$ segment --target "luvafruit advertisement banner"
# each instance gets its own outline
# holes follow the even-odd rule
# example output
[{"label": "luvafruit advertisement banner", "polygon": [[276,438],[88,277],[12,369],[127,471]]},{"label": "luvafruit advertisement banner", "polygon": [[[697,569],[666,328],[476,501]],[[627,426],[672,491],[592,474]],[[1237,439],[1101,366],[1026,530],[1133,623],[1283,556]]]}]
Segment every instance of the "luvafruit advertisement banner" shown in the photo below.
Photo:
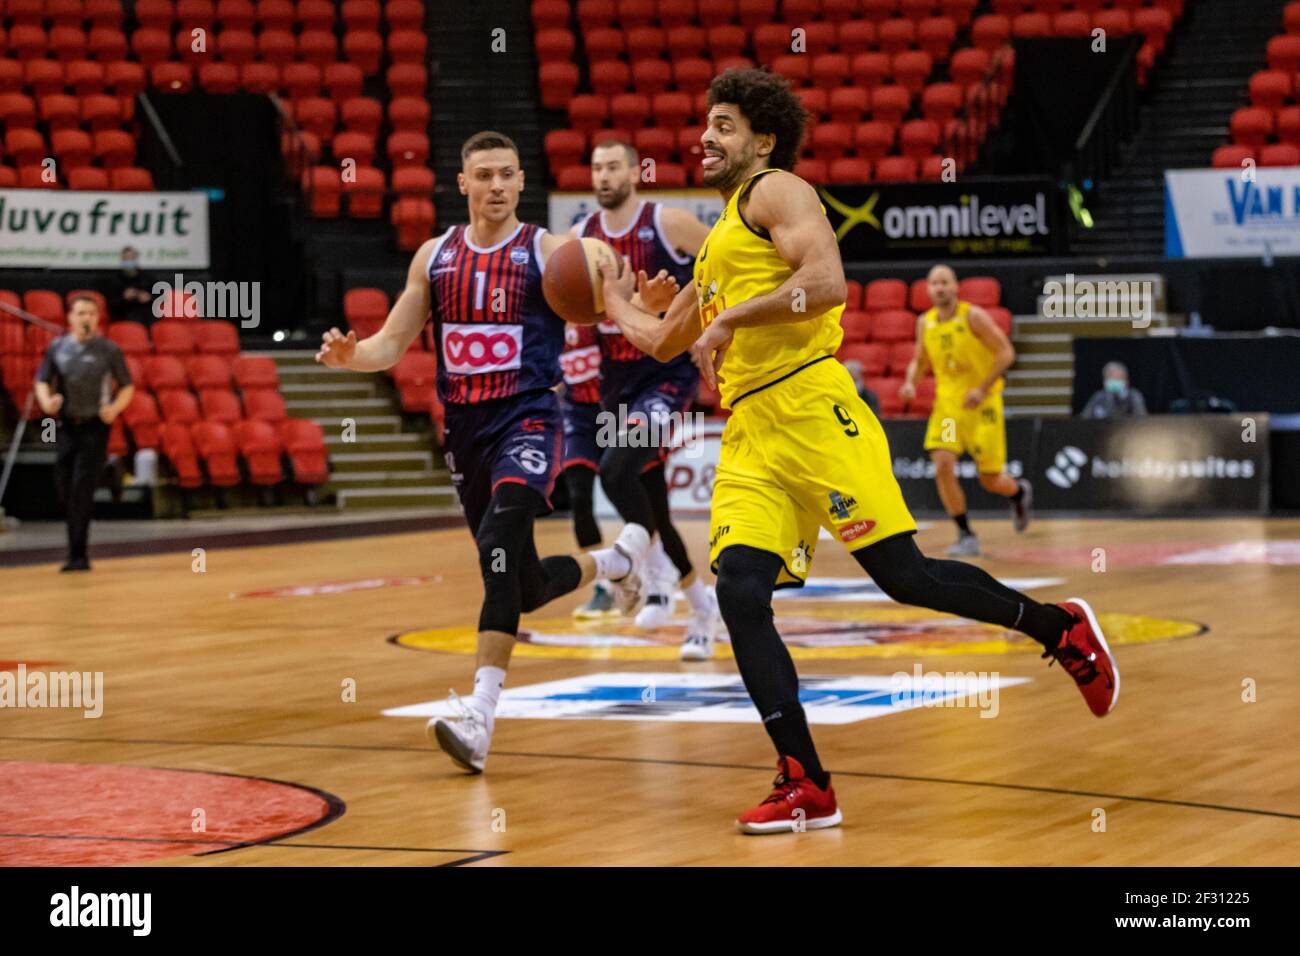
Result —
[{"label": "luvafruit advertisement banner", "polygon": [[[1064,418],[1014,418],[1007,420],[1007,471],[1033,481],[1036,509],[1060,512],[1116,512],[1151,515],[1212,512],[1262,514],[1269,508],[1269,421],[1266,413],[1219,416],[1156,416],[1124,420],[1083,420]],[[692,448],[676,448],[668,458],[666,476],[673,513],[707,517],[721,444],[722,421],[709,420]],[[884,420],[895,474],[909,507],[924,514],[941,511],[930,455],[923,450],[925,420]],[[964,457],[957,468],[972,511],[1006,508],[1005,500],[980,489],[974,462]],[[597,511],[603,518],[616,516],[606,497],[597,493]]]},{"label": "luvafruit advertisement banner", "polygon": [[119,269],[122,249],[130,245],[139,251],[141,268],[149,271],[176,268],[205,269],[209,266],[208,194],[201,192],[106,192],[0,189],[0,268]]},{"label": "luvafruit advertisement banner", "polygon": [[1300,167],[1250,168],[1171,170],[1165,172],[1165,216],[1166,254],[1169,258],[1300,256]]}]

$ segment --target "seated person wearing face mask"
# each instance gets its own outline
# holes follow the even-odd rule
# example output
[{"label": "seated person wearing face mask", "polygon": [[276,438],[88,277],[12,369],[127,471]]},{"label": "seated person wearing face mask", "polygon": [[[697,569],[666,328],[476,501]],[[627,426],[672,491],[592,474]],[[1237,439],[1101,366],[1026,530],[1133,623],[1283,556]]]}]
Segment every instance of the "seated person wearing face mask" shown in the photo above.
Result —
[{"label": "seated person wearing face mask", "polygon": [[1140,391],[1130,386],[1127,368],[1122,363],[1113,361],[1106,364],[1103,370],[1103,388],[1092,395],[1081,413],[1081,417],[1099,419],[1146,416],[1147,412],[1146,403]]},{"label": "seated person wearing face mask", "polygon": [[155,318],[151,307],[153,279],[140,270],[139,253],[135,248],[128,246],[122,250],[120,270],[109,282],[105,294],[113,318],[151,325]]}]

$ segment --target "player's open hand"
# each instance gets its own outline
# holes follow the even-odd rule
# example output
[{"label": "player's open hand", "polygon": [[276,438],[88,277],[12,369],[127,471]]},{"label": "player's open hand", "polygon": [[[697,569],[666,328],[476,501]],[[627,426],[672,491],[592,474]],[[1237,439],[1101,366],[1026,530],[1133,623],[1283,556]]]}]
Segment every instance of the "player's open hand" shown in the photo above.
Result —
[{"label": "player's open hand", "polygon": [[916,389],[914,384],[910,382],[904,382],[900,387],[898,393],[898,397],[901,403],[905,406],[909,405],[916,399]]},{"label": "player's open hand", "polygon": [[618,273],[614,273],[603,260],[598,259],[596,265],[597,270],[602,280],[602,290],[604,301],[608,304],[611,300],[616,299],[629,303],[635,293],[636,278],[628,260],[625,256],[619,263]]},{"label": "player's open hand", "polygon": [[698,368],[706,384],[712,389],[717,389],[717,371],[721,366],[725,351],[730,346],[735,332],[719,317],[713,320],[690,348],[691,359]]},{"label": "player's open hand", "polygon": [[346,336],[336,328],[332,328],[322,335],[322,345],[315,357],[317,362],[331,368],[347,368],[353,357],[357,344],[357,339],[355,331],[349,331]]},{"label": "player's open hand", "polygon": [[665,268],[651,279],[644,270],[638,271],[638,290],[642,304],[646,311],[658,314],[667,311],[679,291],[678,283],[675,277],[670,275]]},{"label": "player's open hand", "polygon": [[982,388],[972,388],[967,393],[963,403],[963,407],[968,410],[976,409],[985,400],[986,394]]}]

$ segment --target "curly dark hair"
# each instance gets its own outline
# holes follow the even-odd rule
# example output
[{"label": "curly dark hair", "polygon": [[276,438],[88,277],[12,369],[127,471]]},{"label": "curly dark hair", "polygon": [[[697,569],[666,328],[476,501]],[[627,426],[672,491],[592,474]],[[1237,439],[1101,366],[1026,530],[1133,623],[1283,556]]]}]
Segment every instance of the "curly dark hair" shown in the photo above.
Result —
[{"label": "curly dark hair", "polygon": [[786,78],[765,69],[748,68],[744,69],[732,68],[715,77],[708,90],[707,103],[710,108],[720,103],[734,103],[746,118],[755,134],[775,133],[776,144],[768,159],[771,167],[791,171],[797,161],[805,127],[811,116],[805,109]]}]

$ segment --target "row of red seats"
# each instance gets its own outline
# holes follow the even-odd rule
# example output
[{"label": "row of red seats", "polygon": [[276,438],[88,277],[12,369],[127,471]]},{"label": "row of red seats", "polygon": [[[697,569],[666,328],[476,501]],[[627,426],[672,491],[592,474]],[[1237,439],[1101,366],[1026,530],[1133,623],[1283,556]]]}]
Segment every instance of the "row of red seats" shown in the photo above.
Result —
[{"label": "row of red seats", "polygon": [[1279,143],[1265,144],[1257,148],[1243,145],[1229,144],[1217,148],[1212,155],[1212,167],[1217,168],[1241,168],[1248,160],[1260,167],[1287,167],[1300,165],[1300,108],[1297,113],[1283,138],[1290,140]]},{"label": "row of red seats", "polygon": [[[667,28],[698,24],[707,27],[738,23],[748,29],[755,29],[776,19],[778,15],[778,0],[579,0],[576,10],[577,21],[584,30],[617,24],[626,29],[656,25]],[[875,22],[888,19],[897,13],[914,20],[922,20],[937,13],[954,18],[963,25],[969,21],[979,0],[783,0],[779,11],[789,22],[810,21],[819,17],[834,24],[859,19]],[[565,0],[534,0],[532,10],[534,22],[540,27],[551,28],[565,26],[570,22],[571,10]]]},{"label": "row of red seats", "polygon": [[[229,25],[248,26],[256,22],[266,26],[286,28],[295,25],[326,27],[334,24],[336,7],[327,0],[259,0],[255,4],[249,0],[152,0],[136,0],[132,7],[135,19],[143,25],[168,25],[175,21],[197,24],[215,19]],[[87,22],[99,25],[119,25],[125,17],[122,0],[4,0],[0,16],[14,24],[80,25]],[[349,26],[373,26],[380,21],[381,4],[375,0],[345,0],[341,6],[342,21]],[[415,0],[389,0],[383,6],[383,18],[390,24],[420,26],[423,16],[422,4]]]},{"label": "row of red seats", "polygon": [[52,182],[47,178],[46,167],[29,165],[16,168],[0,163],[0,188],[19,188],[28,189],[65,187],[74,190],[109,191],[152,191],[155,187],[149,170],[137,167],[124,167],[109,169],[87,166],[56,172],[56,177]]},{"label": "row of red seats", "polygon": [[175,318],[158,320],[150,329],[138,323],[130,321],[113,322],[107,331],[107,337],[118,345],[126,355],[141,356],[151,354],[186,356],[194,354],[233,357],[241,351],[238,332],[233,323],[218,319],[193,321]]},{"label": "row of red seats", "polygon": [[[0,93],[28,93],[33,96],[68,92],[81,97],[107,93],[129,102],[149,85],[165,90],[187,92],[194,87],[195,73],[191,64],[162,60],[148,69],[140,63],[120,59],[105,63],[88,60],[61,61],[44,59],[21,60],[0,58]],[[256,93],[280,92],[292,99],[325,94],[340,103],[362,94],[365,76],[360,67],[350,62],[316,63],[295,62],[284,64],[256,61],[239,65],[211,60],[200,64],[196,73],[200,88],[213,93],[247,92]],[[384,75],[393,96],[423,98],[427,87],[427,71],[422,64],[406,62],[392,64]]]},{"label": "row of red seats", "polygon": [[254,485],[276,486],[286,479],[283,458],[288,457],[292,479],[300,485],[317,485],[329,479],[328,459],[322,431],[317,422],[301,419],[286,419],[278,427],[265,421],[254,419],[236,421],[231,425],[207,419],[188,424],[179,422],[139,423],[130,430],[156,428],[156,445],[139,447],[157,447],[176,473],[178,484],[185,490],[209,485],[220,488],[235,487],[245,480]]}]

